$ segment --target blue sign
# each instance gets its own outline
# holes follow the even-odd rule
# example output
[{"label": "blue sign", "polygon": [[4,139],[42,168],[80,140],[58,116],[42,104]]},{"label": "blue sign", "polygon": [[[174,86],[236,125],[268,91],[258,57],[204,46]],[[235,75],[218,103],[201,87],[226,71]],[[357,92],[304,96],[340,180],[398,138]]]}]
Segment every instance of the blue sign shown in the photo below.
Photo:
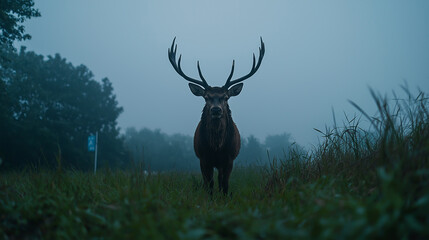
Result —
[{"label": "blue sign", "polygon": [[88,138],[88,151],[95,151],[96,137],[95,135],[90,135]]}]

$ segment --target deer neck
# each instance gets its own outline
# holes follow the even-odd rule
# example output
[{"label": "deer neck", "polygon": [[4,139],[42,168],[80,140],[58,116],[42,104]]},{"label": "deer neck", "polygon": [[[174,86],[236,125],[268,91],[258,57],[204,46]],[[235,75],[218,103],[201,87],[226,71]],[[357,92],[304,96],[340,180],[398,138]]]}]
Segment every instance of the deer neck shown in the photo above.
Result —
[{"label": "deer neck", "polygon": [[210,117],[209,111],[207,107],[205,107],[202,115],[201,122],[204,129],[206,141],[207,141],[211,149],[215,151],[218,151],[222,149],[226,141],[228,133],[228,128],[232,119],[230,113],[229,107],[227,107],[227,111],[222,117],[218,119],[214,119]]}]

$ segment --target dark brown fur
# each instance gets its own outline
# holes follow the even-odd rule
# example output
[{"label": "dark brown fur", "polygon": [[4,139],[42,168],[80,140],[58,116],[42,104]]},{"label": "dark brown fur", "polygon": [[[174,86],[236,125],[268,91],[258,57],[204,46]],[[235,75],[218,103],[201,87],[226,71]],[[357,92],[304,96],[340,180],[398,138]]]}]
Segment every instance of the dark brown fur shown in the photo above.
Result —
[{"label": "dark brown fur", "polygon": [[226,103],[226,113],[219,119],[213,119],[210,115],[208,104],[204,107],[201,120],[195,132],[194,141],[194,149],[197,156],[200,160],[200,164],[205,186],[211,193],[213,188],[213,171],[215,167],[218,171],[218,176],[219,190],[226,194],[228,193],[228,185],[229,179],[233,166],[233,162],[240,150],[240,134],[235,124],[232,119],[230,110],[228,105]]}]

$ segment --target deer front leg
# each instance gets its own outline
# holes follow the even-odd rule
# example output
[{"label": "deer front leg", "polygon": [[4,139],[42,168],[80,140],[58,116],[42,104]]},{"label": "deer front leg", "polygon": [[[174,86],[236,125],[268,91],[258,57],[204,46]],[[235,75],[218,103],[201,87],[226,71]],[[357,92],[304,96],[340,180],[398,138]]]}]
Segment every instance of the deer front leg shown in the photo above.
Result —
[{"label": "deer front leg", "polygon": [[204,188],[209,191],[210,194],[212,195],[214,183],[213,178],[213,167],[209,166],[206,165],[208,164],[204,164],[203,161],[200,161],[200,166],[203,178],[204,184]]},{"label": "deer front leg", "polygon": [[219,192],[221,192],[223,187],[222,182],[223,184],[223,174],[224,176],[223,172],[224,174],[223,168],[219,168],[218,171],[218,182]]},{"label": "deer front leg", "polygon": [[223,191],[223,194],[226,195],[228,194],[229,182],[229,178],[232,171],[233,165],[233,163],[231,162],[229,163],[228,163],[222,171],[223,172],[221,181],[218,183],[223,187],[221,187]]}]

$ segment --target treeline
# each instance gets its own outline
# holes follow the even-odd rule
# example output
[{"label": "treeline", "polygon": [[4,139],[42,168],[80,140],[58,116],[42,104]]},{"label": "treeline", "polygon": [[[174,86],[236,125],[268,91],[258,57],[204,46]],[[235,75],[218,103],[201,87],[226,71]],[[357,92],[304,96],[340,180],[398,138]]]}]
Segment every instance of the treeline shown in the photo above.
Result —
[{"label": "treeline", "polygon": [[[150,171],[181,170],[199,170],[199,161],[195,155],[193,147],[193,138],[187,135],[177,134],[169,135],[162,132],[158,129],[154,130],[145,129],[137,130],[134,128],[128,128],[124,136],[126,149],[129,151],[133,159],[133,163],[138,166]],[[253,165],[261,166],[269,163],[268,155],[272,157],[284,158],[288,156],[293,145],[293,151],[303,151],[300,146],[292,142],[290,134],[268,135],[263,143],[252,135],[246,138],[242,138],[241,143],[241,148],[240,153],[235,161],[235,164],[244,166]]]}]

